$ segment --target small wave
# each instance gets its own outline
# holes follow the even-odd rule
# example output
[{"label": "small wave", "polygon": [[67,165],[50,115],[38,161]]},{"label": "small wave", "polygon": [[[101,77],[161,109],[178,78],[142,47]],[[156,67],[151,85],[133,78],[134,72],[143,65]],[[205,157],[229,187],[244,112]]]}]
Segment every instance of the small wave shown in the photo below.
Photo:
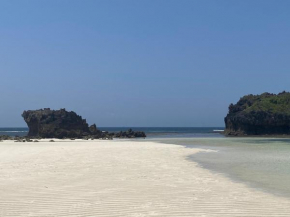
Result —
[{"label": "small wave", "polygon": [[215,132],[224,132],[224,130],[212,130]]},{"label": "small wave", "polygon": [[5,133],[18,132],[29,132],[27,131],[0,131],[0,133]]}]

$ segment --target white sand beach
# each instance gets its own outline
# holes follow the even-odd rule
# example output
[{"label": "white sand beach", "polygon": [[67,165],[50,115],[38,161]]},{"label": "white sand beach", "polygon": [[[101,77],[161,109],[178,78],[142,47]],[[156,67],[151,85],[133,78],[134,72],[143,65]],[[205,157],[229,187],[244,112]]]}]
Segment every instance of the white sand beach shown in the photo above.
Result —
[{"label": "white sand beach", "polygon": [[162,144],[146,141],[115,140],[111,141],[96,140],[92,141],[76,140],[57,141],[53,143],[43,140],[37,143],[16,143],[12,141],[5,141],[0,143],[0,217],[6,217],[34,216],[32,217],[57,216],[84,217],[105,216],[112,217],[116,216],[125,217],[168,216],[178,217],[187,216],[215,216],[219,217],[232,216],[289,216],[290,200],[286,198],[276,196],[248,187],[244,184],[234,182],[220,174],[201,168],[197,163],[187,160],[187,156],[202,151],[210,150],[192,149],[176,145]]}]

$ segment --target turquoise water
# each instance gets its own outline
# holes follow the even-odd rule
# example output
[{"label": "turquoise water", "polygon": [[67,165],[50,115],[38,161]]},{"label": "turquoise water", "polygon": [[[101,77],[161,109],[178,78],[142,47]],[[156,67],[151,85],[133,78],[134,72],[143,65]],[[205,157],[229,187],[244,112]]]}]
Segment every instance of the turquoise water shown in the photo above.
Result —
[{"label": "turquoise water", "polygon": [[189,148],[193,147],[214,150],[217,152],[202,152],[188,157],[188,159],[199,163],[202,167],[227,176],[235,181],[242,182],[253,188],[268,192],[273,194],[290,198],[290,139],[250,138],[227,138],[223,137],[209,138],[203,137],[205,138],[182,138],[160,139],[155,141],[173,144],[184,145]]}]

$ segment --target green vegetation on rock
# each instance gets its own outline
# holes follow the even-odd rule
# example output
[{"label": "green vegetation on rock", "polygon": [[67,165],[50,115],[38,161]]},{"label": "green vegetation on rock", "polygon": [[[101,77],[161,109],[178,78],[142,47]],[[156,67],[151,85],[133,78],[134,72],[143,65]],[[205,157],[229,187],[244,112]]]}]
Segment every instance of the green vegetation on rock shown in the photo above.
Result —
[{"label": "green vegetation on rock", "polygon": [[247,95],[241,98],[235,105],[231,104],[229,107],[229,112],[225,119],[226,128],[225,133],[227,135],[271,135],[290,134],[290,92],[284,92],[277,94],[264,93],[260,95]]},{"label": "green vegetation on rock", "polygon": [[246,102],[245,105],[247,107],[243,111],[248,113],[252,111],[260,111],[276,113],[281,113],[285,114],[290,115],[290,93],[286,92],[284,92],[277,95],[273,94],[266,93],[259,95],[249,95],[245,96],[240,100]]}]

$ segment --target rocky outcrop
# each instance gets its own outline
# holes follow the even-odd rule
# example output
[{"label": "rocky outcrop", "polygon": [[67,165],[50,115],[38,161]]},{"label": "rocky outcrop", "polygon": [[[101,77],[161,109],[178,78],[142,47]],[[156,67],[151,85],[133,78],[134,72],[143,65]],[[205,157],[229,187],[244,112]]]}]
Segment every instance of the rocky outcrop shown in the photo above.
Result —
[{"label": "rocky outcrop", "polygon": [[290,92],[281,92],[283,93],[275,94],[266,93],[259,95],[248,95],[241,98],[235,105],[231,104],[229,107],[229,111],[225,119],[225,123],[226,127],[225,131],[225,135],[234,136],[238,136],[257,135],[261,136],[266,135],[290,135]]},{"label": "rocky outcrop", "polygon": [[114,137],[119,138],[129,138],[144,137],[145,139],[146,135],[144,132],[140,131],[134,131],[131,129],[127,130],[129,131],[122,132],[122,131],[118,133],[114,134]]},{"label": "rocky outcrop", "polygon": [[47,108],[45,109],[24,111],[22,115],[29,128],[28,137],[33,138],[61,138],[59,139],[68,138],[83,138],[87,139],[91,138],[95,139],[100,138],[105,138],[110,139],[114,137],[124,138],[146,137],[145,132],[135,132],[131,130],[125,132],[115,133],[103,132],[98,129],[95,124],[89,126],[86,121],[86,120],[72,111],[67,111],[64,109],[56,110],[52,110]]},{"label": "rocky outcrop", "polygon": [[0,135],[0,141],[5,140],[12,140],[13,138],[11,136],[5,135]]},{"label": "rocky outcrop", "polygon": [[85,120],[74,112],[69,112],[64,109],[56,110],[52,110],[48,108],[46,109],[24,111],[22,115],[29,128],[28,137],[55,138],[63,138],[68,137],[80,138],[90,135],[89,127]]}]

